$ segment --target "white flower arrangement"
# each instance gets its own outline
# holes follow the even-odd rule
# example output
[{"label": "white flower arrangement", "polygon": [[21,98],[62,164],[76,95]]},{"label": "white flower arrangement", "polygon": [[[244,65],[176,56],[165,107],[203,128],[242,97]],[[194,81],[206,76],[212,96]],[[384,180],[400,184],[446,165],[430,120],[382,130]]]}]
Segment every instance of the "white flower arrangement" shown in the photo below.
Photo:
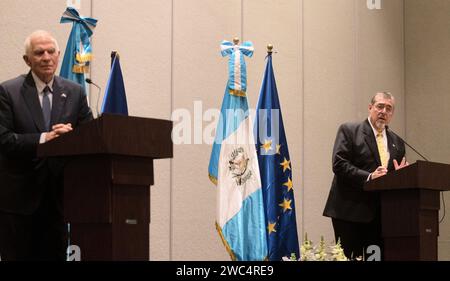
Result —
[{"label": "white flower arrangement", "polygon": [[318,245],[314,245],[312,241],[308,239],[307,235],[306,233],[302,244],[300,248],[300,257],[298,260],[295,254],[291,254],[291,257],[282,257],[283,261],[343,261],[347,261],[349,260],[345,255],[339,240],[335,244],[327,246],[322,235],[321,239]]}]

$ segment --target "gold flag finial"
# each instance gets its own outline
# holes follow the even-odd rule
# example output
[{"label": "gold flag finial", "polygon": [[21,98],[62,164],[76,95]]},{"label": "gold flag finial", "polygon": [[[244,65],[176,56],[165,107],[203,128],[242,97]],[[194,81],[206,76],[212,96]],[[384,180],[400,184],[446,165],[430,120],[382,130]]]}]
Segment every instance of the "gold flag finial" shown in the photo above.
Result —
[{"label": "gold flag finial", "polygon": [[268,44],[267,47],[267,51],[270,55],[273,51],[273,45],[272,44]]},{"label": "gold flag finial", "polygon": [[233,40],[234,45],[238,45],[240,40],[239,39],[238,37],[234,37]]}]

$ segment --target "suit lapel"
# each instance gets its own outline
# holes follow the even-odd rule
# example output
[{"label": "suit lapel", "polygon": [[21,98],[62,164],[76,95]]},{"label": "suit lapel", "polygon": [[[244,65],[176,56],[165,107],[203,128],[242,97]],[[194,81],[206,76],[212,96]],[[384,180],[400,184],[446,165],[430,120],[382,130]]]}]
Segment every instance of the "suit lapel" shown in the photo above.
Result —
[{"label": "suit lapel", "polygon": [[34,122],[36,126],[41,133],[46,131],[43,117],[42,108],[40,104],[38,95],[36,87],[31,72],[29,72],[26,78],[22,88],[21,93],[26,104],[32,116]]},{"label": "suit lapel", "polygon": [[64,107],[66,101],[67,95],[68,94],[64,93],[64,88],[61,81],[59,77],[55,76],[54,78],[53,89],[52,107],[51,118],[51,126],[61,122],[59,122],[62,110]]},{"label": "suit lapel", "polygon": [[381,166],[381,162],[375,137],[369,122],[367,119],[364,121],[363,130],[363,131],[365,135],[365,142],[366,142],[374,157],[377,163],[377,166]]}]

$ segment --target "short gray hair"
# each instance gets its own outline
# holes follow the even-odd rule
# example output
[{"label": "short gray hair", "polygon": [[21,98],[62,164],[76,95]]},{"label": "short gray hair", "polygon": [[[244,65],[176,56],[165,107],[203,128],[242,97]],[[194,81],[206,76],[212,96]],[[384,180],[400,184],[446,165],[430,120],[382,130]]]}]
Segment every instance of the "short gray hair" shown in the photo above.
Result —
[{"label": "short gray hair", "polygon": [[59,46],[57,41],[52,35],[52,34],[47,31],[43,30],[37,30],[32,33],[25,39],[24,46],[25,55],[28,55],[31,51],[31,42],[34,37],[44,36],[48,36],[52,39],[51,40],[55,45],[56,51],[59,51]]},{"label": "short gray hair", "polygon": [[376,97],[379,95],[383,95],[383,98],[386,99],[394,100],[395,102],[395,99],[393,95],[389,92],[388,91],[384,91],[382,92],[378,92],[373,96],[371,100],[371,104],[374,105],[376,101]]}]

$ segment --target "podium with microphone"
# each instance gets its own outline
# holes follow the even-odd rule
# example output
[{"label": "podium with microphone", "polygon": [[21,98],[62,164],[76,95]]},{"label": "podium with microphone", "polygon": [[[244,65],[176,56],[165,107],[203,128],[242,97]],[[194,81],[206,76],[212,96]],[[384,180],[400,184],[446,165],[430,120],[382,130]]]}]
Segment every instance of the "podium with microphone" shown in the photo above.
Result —
[{"label": "podium with microphone", "polygon": [[381,213],[382,235],[384,243],[384,260],[389,261],[438,261],[439,212],[440,206],[440,192],[450,190],[450,165],[446,164],[420,160],[415,163],[398,170],[390,172],[386,175],[367,182],[364,189],[371,192],[379,192],[381,199]]},{"label": "podium with microphone", "polygon": [[381,213],[382,235],[384,243],[384,260],[389,261],[438,261],[439,214],[440,204],[440,192],[450,190],[450,164],[431,162],[390,128],[386,125],[386,130],[388,130],[399,138],[425,161],[420,160],[415,163],[391,172],[384,176],[377,178],[366,183],[364,189],[371,192],[379,192],[381,199]]}]

